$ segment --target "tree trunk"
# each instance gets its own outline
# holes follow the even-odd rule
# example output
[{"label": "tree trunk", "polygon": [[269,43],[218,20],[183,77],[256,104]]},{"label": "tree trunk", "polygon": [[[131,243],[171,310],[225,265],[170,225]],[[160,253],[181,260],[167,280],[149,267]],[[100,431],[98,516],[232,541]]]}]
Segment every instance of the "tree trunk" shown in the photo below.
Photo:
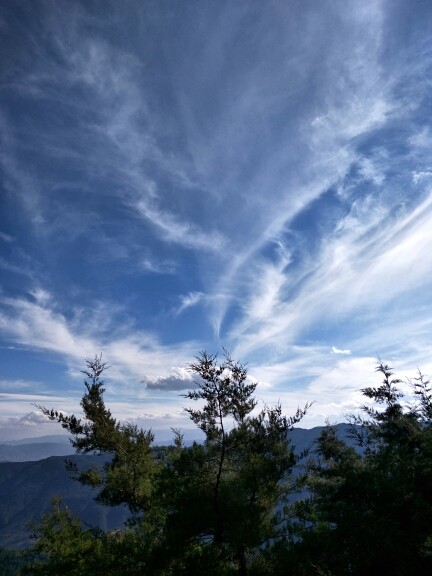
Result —
[{"label": "tree trunk", "polygon": [[247,567],[245,553],[245,548],[243,545],[238,548],[237,553],[238,571],[238,575],[241,576],[247,576],[248,572]]}]

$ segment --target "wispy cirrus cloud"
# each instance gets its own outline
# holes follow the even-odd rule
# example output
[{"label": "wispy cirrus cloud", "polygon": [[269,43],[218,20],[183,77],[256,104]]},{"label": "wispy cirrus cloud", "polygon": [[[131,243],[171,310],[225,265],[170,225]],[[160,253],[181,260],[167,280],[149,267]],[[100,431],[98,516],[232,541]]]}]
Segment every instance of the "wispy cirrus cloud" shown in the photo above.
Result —
[{"label": "wispy cirrus cloud", "polygon": [[206,295],[202,292],[196,291],[192,291],[187,294],[180,297],[180,305],[176,311],[176,315],[180,314],[189,308],[195,306],[201,302],[206,299]]},{"label": "wispy cirrus cloud", "polygon": [[[164,206],[165,200],[155,184],[155,173],[164,173],[164,178],[185,190],[197,187],[192,178],[191,167],[180,153],[165,150],[162,141],[166,127],[149,101],[154,97],[140,80],[146,64],[131,54],[115,48],[100,37],[85,34],[92,20],[83,10],[71,10],[68,30],[63,29],[64,21],[63,14],[54,9],[43,15],[49,25],[50,32],[39,45],[31,68],[9,87],[18,91],[23,98],[29,97],[55,104],[74,114],[74,124],[68,131],[60,133],[50,128],[42,135],[38,133],[38,147],[58,162],[62,157],[83,173],[81,186],[88,188],[90,195],[102,195],[121,206],[129,208],[131,217],[142,218],[153,226],[159,239],[195,250],[216,250],[222,246],[222,235],[216,231],[208,234],[195,222],[190,221]],[[18,192],[34,222],[47,232],[58,230],[60,221],[64,229],[64,219],[55,218],[55,212],[60,206],[50,200],[53,196],[52,182],[46,182],[46,176],[23,166],[19,159],[19,139],[9,132],[9,140],[15,142],[16,154],[11,155],[12,145],[4,145],[3,167],[10,176],[11,191]],[[70,229],[81,228],[86,222],[80,213],[68,215]],[[66,191],[71,182],[65,173],[62,182],[56,179],[55,192]],[[32,127],[28,124],[25,128],[27,135],[31,135]],[[86,174],[94,185],[85,182]]]},{"label": "wispy cirrus cloud", "polygon": [[[216,301],[213,310],[213,322],[217,327],[222,325],[231,305],[239,304],[249,310],[248,298],[261,303],[267,300],[257,288],[261,283],[263,265],[274,272],[275,266],[273,258],[264,263],[259,253],[273,242],[281,239],[294,220],[334,187],[339,186],[358,162],[362,180],[370,180],[376,185],[382,184],[384,177],[379,171],[381,166],[357,150],[357,141],[382,127],[398,111],[391,92],[391,82],[383,82],[380,58],[380,32],[383,19],[376,5],[371,13],[356,10],[351,14],[358,26],[370,39],[370,44],[359,37],[352,38],[344,35],[348,28],[337,39],[339,51],[330,51],[319,75],[321,89],[326,92],[321,102],[323,109],[319,115],[312,115],[308,108],[299,110],[298,125],[289,127],[296,131],[296,150],[291,149],[288,142],[283,154],[278,150],[272,150],[271,161],[254,166],[249,177],[248,190],[258,190],[266,202],[259,205],[259,195],[251,192],[248,201],[255,211],[253,241],[235,243],[234,256],[226,260],[226,265],[215,290],[226,295],[223,300]],[[278,274],[279,278],[268,283],[268,291],[279,289],[283,299],[285,285],[294,272],[288,267],[286,273]],[[308,55],[304,57],[305,75],[308,69]],[[265,102],[265,95],[261,95],[260,106]],[[250,294],[245,297],[245,285]],[[304,157],[298,157],[301,149]],[[306,82],[305,76],[300,80]]]},{"label": "wispy cirrus cloud", "polygon": [[[346,226],[343,233],[327,237],[311,268],[306,274],[301,290],[293,293],[288,292],[273,303],[272,313],[265,316],[257,326],[255,315],[246,315],[234,334],[244,352],[250,347],[276,345],[285,339],[289,341],[298,337],[311,325],[321,322],[339,322],[360,310],[375,311],[384,304],[389,305],[406,294],[413,293],[430,285],[430,273],[432,264],[428,246],[432,240],[430,231],[431,205],[429,196],[423,203],[399,218],[391,218],[389,207],[381,212],[381,218],[370,218],[366,210],[362,219],[358,213],[356,226]],[[289,268],[278,283],[289,287]],[[250,326],[255,326],[254,334],[250,334]],[[273,294],[273,286],[268,287],[269,294]]]},{"label": "wispy cirrus cloud", "polygon": [[[406,114],[406,101],[398,99],[393,90],[403,75],[411,76],[408,67],[383,84],[379,78],[381,66],[378,62],[379,46],[375,44],[377,65],[365,69],[365,85],[376,82],[383,88],[376,93],[377,103],[358,115],[361,120],[356,121],[357,112],[350,107],[322,115],[313,119],[314,141],[322,143],[316,149],[330,150],[334,147],[341,172],[333,174],[333,186],[343,204],[346,200],[349,211],[341,203],[333,213],[327,212],[333,221],[320,223],[313,253],[303,254],[301,265],[288,266],[278,274],[278,278],[259,291],[262,263],[255,257],[248,271],[251,280],[247,297],[242,292],[244,317],[237,320],[230,333],[233,341],[241,342],[237,349],[239,353],[257,352],[260,348],[274,346],[284,349],[282,342],[291,342],[322,321],[328,324],[330,315],[337,321],[360,310],[377,311],[385,302],[387,306],[411,292],[426,289],[429,284],[431,261],[427,248],[430,241],[430,232],[427,224],[430,214],[426,169],[416,180],[417,184],[425,178],[415,196],[402,194],[401,186],[410,186],[412,159],[424,146],[429,134],[422,128],[419,134],[415,121],[411,126],[410,147],[402,151],[387,150],[381,141],[379,148],[374,145],[375,132],[382,127],[398,124],[400,114]],[[312,219],[315,200],[333,188],[327,181],[310,200],[284,222],[285,229],[291,230],[297,216],[310,208]],[[259,324],[255,322],[253,301],[266,302],[266,297],[273,303]],[[425,93],[426,85],[420,76],[419,94]],[[270,271],[275,269],[274,259],[265,264]],[[371,140],[370,152],[365,152],[365,141]],[[363,87],[359,86],[359,102],[367,102],[361,95]],[[362,150],[356,148],[360,135],[363,143]],[[418,103],[410,101],[411,110],[416,110]],[[226,314],[228,307],[226,303],[220,314]],[[395,179],[395,163],[400,173]],[[335,160],[330,156],[326,168]],[[345,120],[350,126],[345,129]],[[234,299],[237,291],[232,290]],[[417,101],[423,98],[417,94]],[[310,235],[306,230],[305,239]]]},{"label": "wispy cirrus cloud", "polygon": [[194,224],[180,221],[171,212],[155,209],[150,207],[147,202],[141,200],[137,204],[136,208],[145,218],[149,220],[156,230],[161,232],[164,240],[180,244],[186,247],[202,250],[218,251],[223,249],[225,241],[222,235],[218,232],[203,232],[199,227]]},{"label": "wispy cirrus cloud", "polygon": [[176,268],[175,264],[169,260],[161,261],[145,257],[138,264],[139,268],[145,271],[158,274],[172,274],[175,272]]},{"label": "wispy cirrus cloud", "polygon": [[[12,341],[36,350],[52,353],[73,366],[82,366],[84,358],[92,358],[96,354],[103,353],[113,367],[110,372],[110,377],[121,383],[121,389],[117,389],[117,395],[132,390],[138,393],[145,392],[145,388],[138,384],[145,377],[150,382],[155,382],[160,379],[180,378],[184,368],[199,348],[196,342],[188,342],[172,346],[160,344],[154,334],[133,328],[129,323],[122,325],[114,321],[110,305],[100,307],[94,311],[93,316],[78,309],[68,318],[58,310],[56,301],[45,291],[39,289],[34,291],[34,299],[20,298],[5,298],[1,299],[0,328],[3,334],[7,334]],[[167,366],[178,366],[167,377]]]}]

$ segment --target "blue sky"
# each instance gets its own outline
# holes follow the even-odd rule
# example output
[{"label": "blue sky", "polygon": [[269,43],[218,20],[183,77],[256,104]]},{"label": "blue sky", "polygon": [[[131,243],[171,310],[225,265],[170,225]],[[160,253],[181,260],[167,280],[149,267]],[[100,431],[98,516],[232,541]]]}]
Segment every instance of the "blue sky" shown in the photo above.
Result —
[{"label": "blue sky", "polygon": [[250,377],[260,382],[256,395],[269,404],[280,401],[288,414],[307,401],[317,400],[303,424],[310,426],[341,420],[359,405],[359,388],[376,381],[373,368],[378,354],[405,375],[414,375],[417,366],[432,373],[432,130],[431,126],[432,6],[428,0],[214,1],[13,1],[0,5],[0,196],[0,436],[7,439],[59,432],[56,426],[43,420],[34,403],[78,413],[84,360],[100,353],[109,363],[106,399],[116,416],[154,429],[159,438],[166,438],[172,425],[187,430],[190,426],[180,393],[192,385],[186,367],[200,350],[215,352],[226,346],[237,360],[248,362]]}]

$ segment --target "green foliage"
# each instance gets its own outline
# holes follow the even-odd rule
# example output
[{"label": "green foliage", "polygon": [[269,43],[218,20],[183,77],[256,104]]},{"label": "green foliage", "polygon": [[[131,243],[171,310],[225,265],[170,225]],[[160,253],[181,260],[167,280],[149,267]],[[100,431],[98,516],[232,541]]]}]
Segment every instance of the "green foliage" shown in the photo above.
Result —
[{"label": "green foliage", "polygon": [[72,443],[78,453],[103,453],[113,455],[112,459],[103,470],[95,469],[79,471],[74,463],[69,462],[69,469],[76,474],[78,480],[85,484],[101,487],[97,500],[108,505],[126,504],[132,512],[140,512],[151,507],[153,479],[158,474],[158,462],[150,446],[154,438],[152,433],[144,431],[129,423],[121,424],[113,417],[110,410],[105,407],[103,396],[105,391],[101,377],[108,365],[96,356],[94,360],[87,361],[87,369],[83,372],[86,377],[84,382],[86,390],[81,402],[83,413],[83,420],[41,407],[42,412],[52,420],[57,421],[74,436]]},{"label": "green foliage", "polygon": [[126,576],[139,576],[148,565],[147,559],[141,548],[143,543],[137,536],[136,532],[128,529],[104,533],[98,530],[84,529],[79,519],[70,512],[67,507],[62,506],[60,499],[54,497],[51,511],[43,516],[40,523],[35,528],[35,544],[32,552],[33,558],[22,572],[23,575],[36,576],[116,576],[120,574]]},{"label": "green foliage", "polygon": [[247,566],[265,543],[277,536],[278,518],[275,513],[276,505],[285,498],[289,485],[287,481],[296,460],[287,437],[288,431],[305,413],[307,406],[290,419],[283,416],[279,405],[272,409],[267,407],[252,416],[257,401],[252,396],[257,384],[248,383],[246,366],[234,362],[227,353],[222,362],[218,364],[217,357],[203,352],[190,367],[197,378],[197,389],[186,394],[186,398],[203,403],[201,409],[187,409],[192,420],[206,435],[204,445],[195,444],[190,448],[176,448],[171,451],[162,475],[165,486],[166,506],[170,511],[167,521],[167,533],[172,545],[181,550],[190,543],[212,547],[215,554],[224,559],[225,565],[235,567],[239,574],[246,573]]},{"label": "green foliage", "polygon": [[78,518],[74,517],[67,508],[61,508],[59,499],[53,498],[53,507],[50,513],[43,516],[40,526],[36,527],[34,551],[36,558],[24,572],[37,576],[66,574],[72,576],[91,573],[86,569],[89,559],[98,558],[98,543],[94,534],[90,531],[81,530],[81,524]]},{"label": "green foliage", "polygon": [[198,387],[184,396],[198,405],[187,409],[194,424],[205,433],[205,442],[185,447],[180,432],[176,431],[172,447],[154,448],[152,434],[116,421],[104,404],[101,376],[106,366],[98,357],[87,365],[82,419],[43,409],[50,418],[58,421],[74,435],[77,450],[84,453],[94,451],[113,456],[104,469],[74,470],[78,480],[99,488],[98,500],[110,505],[125,503],[135,516],[122,531],[107,533],[87,529],[57,501],[36,529],[35,560],[28,566],[26,574],[107,574],[195,575],[306,576],[358,576],[366,574],[421,575],[432,574],[432,390],[429,382],[421,373],[411,381],[415,402],[407,404],[400,389],[401,382],[387,365],[380,362],[377,369],[383,378],[380,386],[364,388],[363,416],[352,416],[352,434],[358,445],[354,447],[338,437],[335,427],[326,427],[303,465],[289,443],[289,431],[300,421],[309,405],[290,418],[283,415],[280,405],[258,411],[254,393],[257,385],[248,381],[246,368],[225,354],[221,362],[216,356],[202,352],[190,366]]},{"label": "green foliage", "polygon": [[[151,574],[232,574],[245,574],[255,561],[263,545],[278,536],[280,519],[275,507],[286,498],[289,487],[288,478],[297,460],[287,438],[288,431],[302,418],[308,406],[290,418],[284,416],[279,405],[274,408],[267,407],[254,414],[257,402],[253,396],[257,384],[248,382],[246,367],[233,361],[227,353],[220,364],[216,356],[203,352],[189,368],[197,379],[197,389],[186,394],[187,399],[200,402],[200,407],[187,409],[192,420],[205,434],[205,442],[188,447],[183,445],[180,433],[175,434],[174,445],[165,449],[152,447],[153,435],[129,424],[119,424],[105,406],[102,375],[107,366],[99,356],[87,363],[84,395],[81,404],[84,417],[80,419],[41,407],[44,414],[62,424],[74,437],[73,444],[79,453],[98,452],[112,455],[112,460],[102,469],[79,470],[70,462],[69,467],[79,481],[99,488],[98,500],[109,505],[126,504],[135,515],[131,525],[122,532],[120,542],[135,542],[129,564],[144,566]],[[85,562],[89,555],[98,559],[97,566],[113,565],[112,545],[106,535],[83,529],[76,518],[57,506],[42,522],[35,548],[39,555],[37,569],[42,575],[45,566],[52,568],[57,560],[62,565],[73,559],[83,574]]]},{"label": "green foliage", "polygon": [[15,551],[6,550],[0,548],[0,574],[3,576],[17,576],[21,567],[25,566],[26,559],[23,554]]},{"label": "green foliage", "polygon": [[311,497],[296,504],[295,511],[299,541],[289,554],[294,574],[309,574],[312,564],[335,575],[360,575],[370,573],[402,575],[432,573],[432,559],[430,546],[432,531],[432,441],[428,382],[421,375],[413,384],[419,402],[414,405],[402,404],[403,395],[398,386],[402,381],[394,377],[390,367],[380,362],[377,369],[384,377],[380,387],[362,389],[365,397],[375,404],[362,407],[367,418],[357,417],[352,421],[361,429],[352,428],[360,443],[362,451],[355,451],[337,438],[334,429],[330,427],[324,430],[318,442],[316,457],[310,461],[304,481]]}]

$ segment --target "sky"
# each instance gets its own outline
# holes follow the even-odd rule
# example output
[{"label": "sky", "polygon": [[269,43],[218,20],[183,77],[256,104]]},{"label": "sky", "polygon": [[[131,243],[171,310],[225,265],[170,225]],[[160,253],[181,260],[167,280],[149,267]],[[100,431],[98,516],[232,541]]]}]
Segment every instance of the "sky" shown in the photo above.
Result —
[{"label": "sky", "polygon": [[195,386],[187,366],[201,350],[216,353],[228,349],[233,358],[247,364],[260,406],[280,402],[287,415],[311,400],[315,402],[302,424],[307,427],[342,421],[361,404],[360,388],[380,382],[374,371],[378,355],[403,378],[432,371],[432,6],[429,0],[183,0],[73,1],[13,0],[0,3],[0,438],[5,440],[59,433],[59,425],[45,420],[36,404],[79,415],[85,361],[101,353],[107,364],[105,401],[116,417],[154,431],[157,439],[167,439],[173,426],[189,434],[193,427],[184,408],[189,402],[180,395]]}]

